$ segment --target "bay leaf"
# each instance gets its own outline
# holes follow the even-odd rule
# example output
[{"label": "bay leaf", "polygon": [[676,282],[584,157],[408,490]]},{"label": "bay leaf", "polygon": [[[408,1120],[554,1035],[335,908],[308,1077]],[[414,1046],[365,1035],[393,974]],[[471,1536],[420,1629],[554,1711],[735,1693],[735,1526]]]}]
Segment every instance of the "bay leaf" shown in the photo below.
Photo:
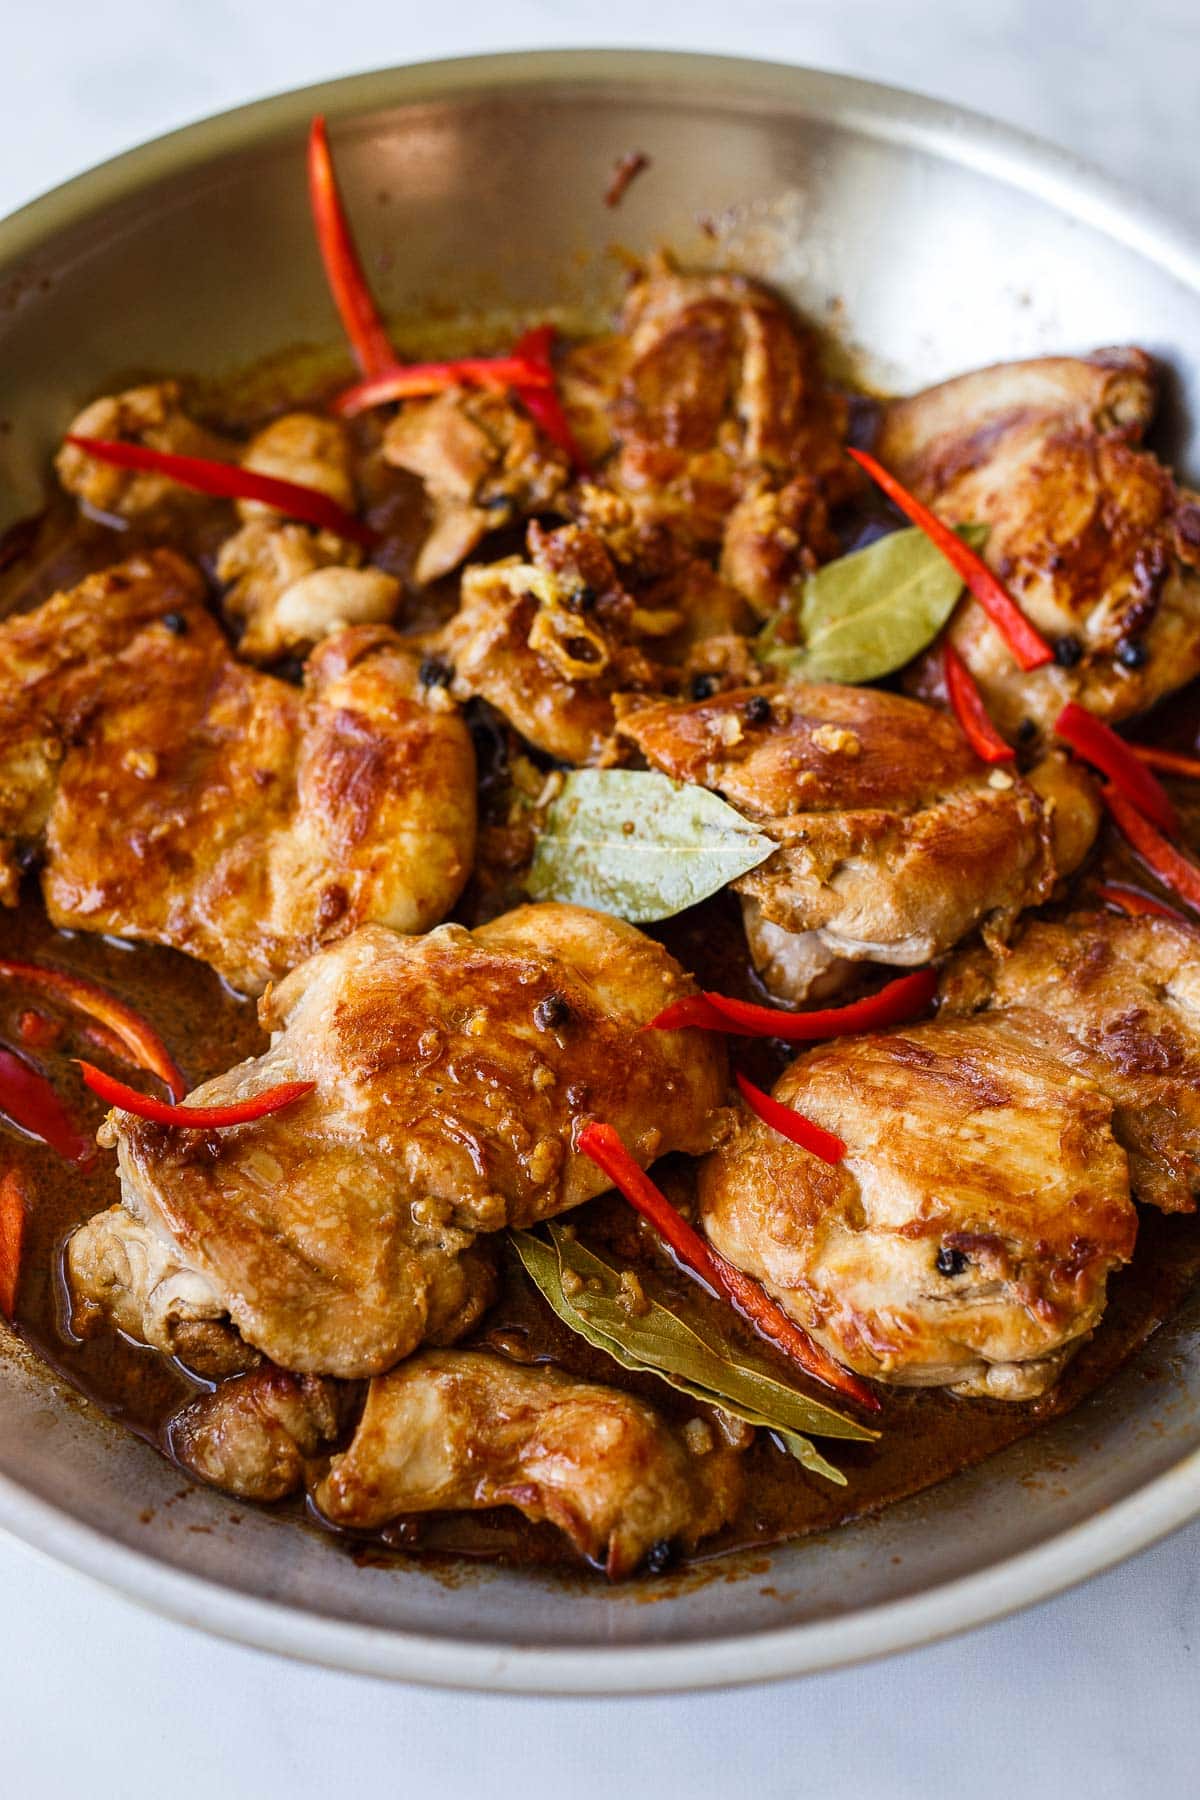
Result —
[{"label": "bay leaf", "polygon": [[535,851],[527,885],[533,899],[571,902],[615,915],[633,923],[647,923],[672,916],[712,894],[771,855],[778,846],[710,790],[651,771],[584,769],[571,773],[549,809]]},{"label": "bay leaf", "polygon": [[563,1323],[628,1370],[653,1373],[687,1396],[734,1414],[751,1425],[771,1431],[786,1450],[809,1469],[842,1486],[845,1478],[812,1444],[805,1432],[869,1442],[879,1434],[785,1384],[767,1362],[722,1335],[697,1307],[687,1307],[676,1298],[669,1307],[648,1294],[646,1311],[633,1313],[620,1297],[620,1272],[610,1261],[551,1223],[551,1244],[524,1231],[510,1234],[525,1269]]},{"label": "bay leaf", "polygon": [[[825,680],[852,684],[870,682],[903,667],[931,643],[952,614],[964,587],[961,576],[924,533],[914,527],[887,534],[864,548],[822,566],[800,584],[790,609],[799,640],[795,645],[779,642],[779,628],[787,609],[767,624],[756,641],[757,658],[794,680]],[[965,525],[955,529],[964,542],[977,550],[987,540],[987,526]]]}]

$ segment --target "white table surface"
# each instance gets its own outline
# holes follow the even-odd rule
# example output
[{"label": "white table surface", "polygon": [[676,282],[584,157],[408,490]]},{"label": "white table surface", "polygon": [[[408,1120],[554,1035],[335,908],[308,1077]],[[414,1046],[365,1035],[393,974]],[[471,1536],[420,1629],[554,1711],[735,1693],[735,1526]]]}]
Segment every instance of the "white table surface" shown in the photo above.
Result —
[{"label": "white table surface", "polygon": [[[348,1787],[365,1795],[522,1796],[637,1794],[867,1800],[1068,1796],[1171,1799],[1200,1793],[1200,1525],[1076,1592],[968,1637],[868,1668],[750,1692],[628,1702],[504,1701],[403,1689],[290,1664],[165,1624],[0,1537],[0,1790],[30,1800],[77,1796],[317,1796]],[[275,90],[386,63],[487,50],[605,43],[727,51],[852,71],[957,99],[1062,141],[1200,224],[1200,3],[1190,0],[754,0],[570,5],[553,0],[455,1],[441,7],[374,0],[9,0],[2,6],[6,103],[0,111],[0,214],[103,157],[190,119]]]}]

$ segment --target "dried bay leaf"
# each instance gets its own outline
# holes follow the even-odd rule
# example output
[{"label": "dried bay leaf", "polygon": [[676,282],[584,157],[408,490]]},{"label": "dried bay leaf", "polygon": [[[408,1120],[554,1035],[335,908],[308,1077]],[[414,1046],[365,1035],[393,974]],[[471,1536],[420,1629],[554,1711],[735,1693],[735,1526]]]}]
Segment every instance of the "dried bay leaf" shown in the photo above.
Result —
[{"label": "dried bay leaf", "polygon": [[773,1432],[787,1451],[809,1469],[842,1486],[843,1475],[819,1453],[805,1432],[869,1442],[879,1434],[785,1384],[767,1363],[723,1336],[698,1308],[669,1307],[647,1295],[645,1310],[632,1311],[621,1294],[620,1271],[609,1261],[551,1223],[551,1243],[523,1231],[510,1234],[525,1270],[564,1324],[627,1369],[655,1374],[691,1398],[734,1414],[750,1424]]},{"label": "dried bay leaf", "polygon": [[[788,613],[786,608],[760,632],[755,648],[758,658],[792,680],[824,680],[854,684],[872,681],[903,667],[931,643],[952,614],[964,587],[960,575],[924,533],[914,527],[889,533],[864,548],[826,564],[804,580],[790,610],[800,640],[792,645],[779,641],[779,626]],[[957,534],[973,548],[981,548],[989,532],[985,525],[958,526]]]},{"label": "dried bay leaf", "polygon": [[722,888],[772,854],[778,846],[710,790],[649,771],[584,769],[569,774],[550,808],[538,840],[527,886],[534,899],[571,902],[615,915],[633,923],[647,923],[672,916]]}]

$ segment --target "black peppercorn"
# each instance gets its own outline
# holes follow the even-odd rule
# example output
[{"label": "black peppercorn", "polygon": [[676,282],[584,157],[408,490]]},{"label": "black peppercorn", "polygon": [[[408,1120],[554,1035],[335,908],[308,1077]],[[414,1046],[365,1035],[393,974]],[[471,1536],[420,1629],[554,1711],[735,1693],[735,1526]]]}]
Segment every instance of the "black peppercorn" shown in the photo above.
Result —
[{"label": "black peppercorn", "polygon": [[539,1030],[550,1030],[559,1028],[565,1024],[570,1016],[570,1008],[564,997],[557,992],[551,994],[535,1005],[533,1016],[535,1024]]},{"label": "black peppercorn", "polygon": [[186,635],[188,630],[188,622],[183,615],[174,611],[163,614],[161,622],[170,633],[176,636]]},{"label": "black peppercorn", "polygon": [[1055,662],[1062,668],[1074,668],[1082,660],[1083,648],[1078,637],[1072,634],[1066,634],[1056,639],[1053,648]]},{"label": "black peppercorn", "polygon": [[1133,640],[1122,640],[1116,647],[1115,656],[1118,663],[1123,667],[1130,670],[1136,670],[1144,667],[1149,657],[1149,651],[1144,642]]},{"label": "black peppercorn", "polygon": [[583,584],[566,596],[565,605],[568,611],[578,616],[585,614],[593,609],[597,600],[596,591],[589,585]]},{"label": "black peppercorn", "polygon": [[448,664],[437,658],[426,658],[420,663],[419,674],[420,683],[427,687],[445,687],[451,682],[453,671]]},{"label": "black peppercorn", "polygon": [[674,1553],[673,1546],[669,1540],[658,1540],[649,1549],[645,1558],[645,1566],[648,1572],[655,1575],[664,1573],[672,1564]]},{"label": "black peppercorn", "polygon": [[745,704],[744,711],[746,722],[753,726],[759,726],[768,723],[772,717],[770,703],[766,696],[759,694],[755,694],[750,697]]},{"label": "black peppercorn", "polygon": [[937,1254],[936,1265],[938,1273],[947,1277],[954,1277],[962,1274],[969,1265],[969,1260],[961,1250],[942,1245]]},{"label": "black peppercorn", "polygon": [[1037,738],[1037,725],[1032,719],[1026,718],[1021,720],[1017,728],[1016,736],[1019,743],[1026,746],[1032,743]]},{"label": "black peppercorn", "polygon": [[717,677],[711,674],[701,673],[692,676],[689,685],[689,693],[692,700],[700,701],[710,698],[717,690],[719,685]]}]

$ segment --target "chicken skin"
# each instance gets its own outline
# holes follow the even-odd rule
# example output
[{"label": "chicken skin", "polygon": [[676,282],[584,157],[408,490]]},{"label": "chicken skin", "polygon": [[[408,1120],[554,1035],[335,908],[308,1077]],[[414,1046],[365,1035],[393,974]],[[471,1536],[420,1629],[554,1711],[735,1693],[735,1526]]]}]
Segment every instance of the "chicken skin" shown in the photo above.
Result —
[{"label": "chicken skin", "polygon": [[[982,689],[989,711],[1005,735],[1051,728],[1063,704],[1073,699],[1109,721],[1135,715],[1200,672],[1200,499],[1183,489],[1139,442],[1157,403],[1153,364],[1140,350],[1112,350],[1084,359],[1050,358],[980,370],[888,407],[877,451],[885,466],[950,523],[986,523],[990,533],[983,553],[1032,621],[1056,649],[1056,662],[1023,674],[975,600],[967,596],[956,612],[948,633]],[[940,693],[940,658],[932,654],[917,665],[911,680],[918,693]]]},{"label": "chicken skin", "polygon": [[[259,1003],[271,1048],[196,1090],[198,1104],[241,1100],[283,1080],[312,1081],[316,1090],[283,1112],[212,1136],[180,1131],[114,1112],[105,1131],[118,1150],[123,1202],[131,1217],[170,1238],[179,1261],[205,1277],[246,1342],[284,1368],[351,1378],[383,1372],[423,1341],[448,1342],[467,1329],[490,1299],[490,1267],[474,1246],[477,1235],[547,1218],[603,1192],[606,1178],[573,1148],[576,1127],[590,1116],[610,1119],[643,1165],[674,1149],[697,1155],[713,1146],[725,1125],[725,1061],[719,1041],[637,1029],[693,985],[661,946],[619,920],[564,905],[525,906],[471,933],[449,924],[419,939],[368,926],[294,971]],[[76,1238],[68,1249],[68,1271],[77,1295],[88,1279]]]},{"label": "chicken skin", "polygon": [[728,692],[694,704],[664,702],[630,707],[618,730],[655,770],[714,789],[780,845],[778,852],[733,884],[741,899],[752,957],[768,986],[782,998],[803,999],[819,984],[829,990],[852,963],[866,959],[908,967],[937,957],[979,924],[1002,935],[1022,908],[1037,903],[1082,859],[1098,828],[1098,809],[1090,779],[1061,756],[1048,757],[1027,776],[988,768],[975,756],[951,716],[884,691],[821,683]]},{"label": "chicken skin", "polygon": [[1200,1186],[1200,931],[1185,921],[1079,913],[1061,921],[1030,920],[1010,950],[998,956],[982,948],[964,952],[947,967],[942,982],[942,1013],[1001,1015],[1064,1070],[1093,1080],[1113,1101],[1113,1133],[1127,1152],[1135,1197],[1168,1212],[1194,1211]]},{"label": "chicken skin", "polygon": [[511,1505],[533,1520],[547,1520],[565,1533],[577,1551],[614,1579],[632,1573],[653,1546],[681,1540],[688,1549],[732,1518],[742,1491],[740,1457],[705,1419],[680,1428],[668,1424],[645,1402],[619,1390],[580,1380],[552,1368],[522,1366],[490,1353],[453,1351],[424,1353],[371,1383],[364,1413],[346,1452],[336,1456],[312,1492],[319,1512],[340,1527],[375,1528],[402,1514]]},{"label": "chicken skin", "polygon": [[205,606],[200,576],[173,553],[160,551],[118,566],[0,626],[0,836],[9,895],[14,898],[21,846],[43,846],[42,892],[55,925],[167,944],[206,961],[241,991],[256,993],[320,947],[372,918],[409,932],[426,929],[449,911],[469,873],[474,845],[474,757],[469,735],[445,696],[423,703],[416,656],[382,628],[362,628],[328,639],[309,661],[303,692],[236,662]]},{"label": "chicken skin", "polygon": [[355,1384],[343,1384],[320,1376],[298,1375],[268,1365],[225,1381],[177,1413],[169,1424],[166,1436],[172,1455],[192,1476],[239,1498],[270,1503],[301,1489],[311,1461],[332,1448],[352,1414],[359,1392]]},{"label": "chicken skin", "polygon": [[[617,337],[584,347],[566,360],[563,395],[588,451],[604,460],[604,482],[629,502],[641,523],[663,525],[692,550],[719,551],[736,516],[726,575],[762,612],[772,601],[764,589],[838,552],[829,524],[829,509],[857,489],[857,472],[844,454],[846,403],[827,389],[820,371],[815,343],[771,292],[743,275],[679,273],[661,258],[633,285],[627,297]],[[768,521],[769,501],[753,515],[734,512],[772,494],[786,495]]]},{"label": "chicken skin", "polygon": [[1130,1259],[1137,1229],[1126,1158],[1111,1132],[1112,1102],[1086,1075],[1069,1075],[1004,1018],[935,1021],[889,1034],[840,1039],[794,1060],[775,1086],[775,1097],[843,1138],[848,1152],[837,1166],[822,1162],[753,1117],[702,1166],[699,1191],[702,1220],[712,1243],[735,1264],[761,1280],[795,1319],[844,1364],[869,1377],[904,1386],[948,1385],[958,1394],[1019,1401],[1043,1393],[1102,1317],[1108,1275]]}]

